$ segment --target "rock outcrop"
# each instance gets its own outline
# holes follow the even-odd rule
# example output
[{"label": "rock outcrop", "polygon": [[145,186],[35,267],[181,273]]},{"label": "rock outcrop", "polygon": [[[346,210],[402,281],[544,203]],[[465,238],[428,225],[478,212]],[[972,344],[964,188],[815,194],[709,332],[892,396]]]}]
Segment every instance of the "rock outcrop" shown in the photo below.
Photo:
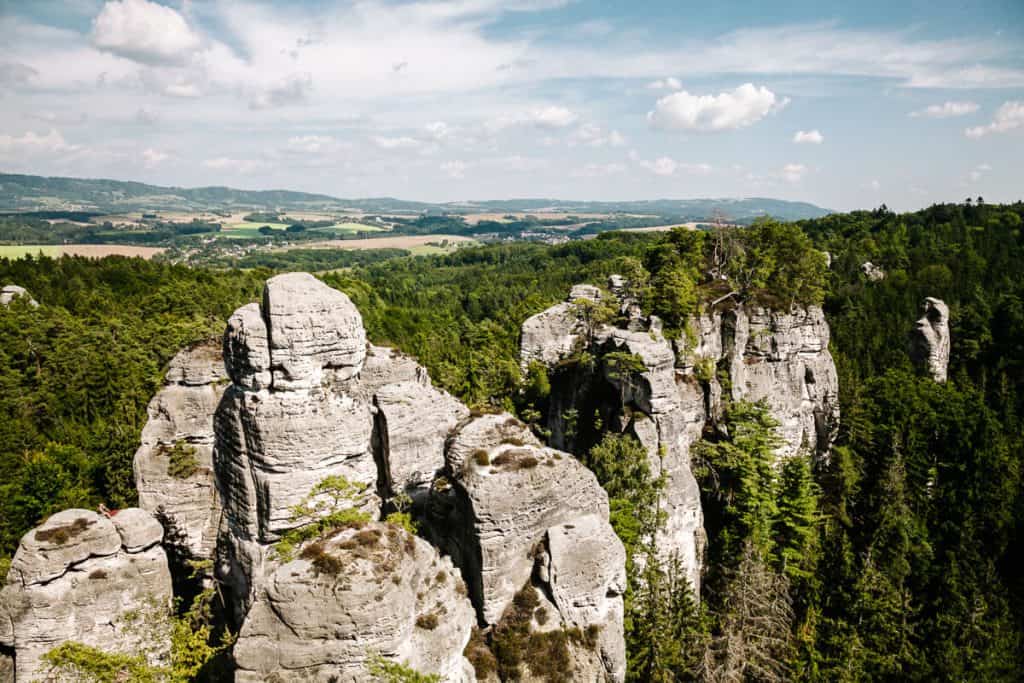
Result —
[{"label": "rock outcrop", "polygon": [[460,573],[429,544],[394,526],[374,522],[359,529],[346,529],[292,561],[277,566],[267,575],[248,614],[234,649],[237,682],[264,682],[276,674],[277,680],[355,683],[367,680],[367,661],[375,655],[402,662],[419,671],[439,674],[446,681],[471,680],[472,670],[462,655],[475,620]]},{"label": "rock outcrop", "polygon": [[886,276],[886,272],[880,267],[870,261],[867,261],[861,265],[861,272],[866,276],[869,281],[875,282],[884,280]]},{"label": "rock outcrop", "polygon": [[[184,531],[195,556],[210,556],[211,520],[218,519],[214,568],[228,603],[228,624],[240,634],[234,650],[238,680],[367,680],[367,662],[374,653],[452,682],[476,680],[463,651],[477,622],[496,624],[518,590],[532,586],[552,618],[536,625],[538,630],[567,629],[580,636],[572,642],[572,662],[580,680],[621,680],[624,674],[623,626],[624,551],[608,522],[608,501],[593,475],[568,454],[543,447],[526,425],[507,414],[472,417],[465,405],[433,386],[425,369],[397,351],[367,344],[359,312],[347,297],[305,273],[276,276],[267,282],[262,301],[241,307],[228,320],[221,353],[207,343],[185,350],[171,364],[166,385],[150,406],[150,419],[135,461],[142,502]],[[327,478],[343,478],[359,488],[353,504],[368,518],[378,520],[407,503],[433,545],[393,524],[360,521],[330,527],[300,538],[292,532],[329,512],[310,506],[310,492]],[[183,483],[168,472],[169,450],[193,447],[201,469],[211,462],[214,491],[201,496],[191,477]],[[599,297],[597,289],[581,288],[575,297]]]},{"label": "rock outcrop", "polygon": [[564,628],[592,629],[599,632],[591,648],[573,647],[574,680],[622,680],[626,671],[622,621],[625,583],[625,551],[608,522],[608,498],[593,474],[569,454],[541,446],[525,425],[506,413],[476,417],[461,426],[448,445],[446,475],[434,484],[429,521],[438,543],[462,569],[482,623],[495,626],[502,619],[520,590],[536,590],[538,602],[557,618],[548,623],[531,624],[537,630]]},{"label": "rock outcrop", "polygon": [[944,383],[947,379],[949,357],[950,353],[949,314],[948,306],[940,299],[929,297],[923,303],[923,315],[916,322],[909,339],[909,351],[912,361],[925,373],[938,383]]},{"label": "rock outcrop", "polygon": [[156,519],[144,510],[136,508],[118,511],[109,518],[88,510],[72,509],[57,513],[23,536],[0,596],[0,644],[14,651],[15,682],[40,680],[46,671],[40,657],[63,642],[74,641],[110,652],[147,655],[151,664],[167,664],[170,641],[153,638],[140,614],[165,614],[171,603],[171,578],[165,553],[160,545],[163,531]]},{"label": "rock outcrop", "polygon": [[141,444],[134,457],[134,472],[140,507],[157,515],[167,529],[167,543],[192,559],[212,559],[220,516],[220,503],[214,480],[212,457],[214,444],[213,415],[228,384],[220,340],[210,340],[193,345],[179,352],[170,362],[165,378],[165,384],[148,405],[149,419],[142,432]]},{"label": "rock outcrop", "polygon": [[[608,288],[616,295],[626,328],[604,325],[588,334],[573,302],[582,288],[576,287],[568,300],[526,320],[521,333],[521,361],[524,371],[537,361],[547,366],[552,382],[544,419],[553,447],[580,452],[597,442],[606,429],[634,435],[647,450],[652,474],[667,474],[667,488],[662,502],[667,519],[660,547],[679,556],[696,591],[698,587],[704,538],[699,490],[690,468],[690,446],[722,416],[723,400],[765,401],[778,422],[786,454],[802,449],[824,455],[832,443],[838,423],[838,392],[836,371],[828,349],[829,331],[821,308],[812,306],[781,313],[758,307],[735,306],[691,317],[680,340],[666,340],[656,316],[644,316],[636,302],[625,297],[626,284],[621,277],[611,276]],[[611,353],[627,353],[642,361],[642,370],[621,373],[602,360]],[[573,361],[585,349],[596,359],[588,367]],[[602,429],[595,429],[584,419],[597,413]]]},{"label": "rock outcrop", "polygon": [[10,305],[13,300],[17,298],[24,298],[30,306],[35,307],[39,305],[29,294],[25,288],[17,285],[10,284],[3,287],[0,291],[0,305],[5,306]]}]

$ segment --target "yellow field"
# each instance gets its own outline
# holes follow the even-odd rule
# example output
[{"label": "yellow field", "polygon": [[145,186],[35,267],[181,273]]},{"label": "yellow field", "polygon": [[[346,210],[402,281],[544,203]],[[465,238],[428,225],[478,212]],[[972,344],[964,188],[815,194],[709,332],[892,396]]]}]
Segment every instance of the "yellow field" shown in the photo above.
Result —
[{"label": "yellow field", "polygon": [[165,248],[124,245],[28,245],[6,246],[0,245],[0,258],[9,258],[13,259],[22,258],[28,255],[35,256],[41,253],[46,256],[52,257],[67,256],[82,256],[92,258],[100,258],[113,255],[133,257],[139,257],[147,260],[164,251]]},{"label": "yellow field", "polygon": [[[407,249],[416,253],[445,253],[459,247],[477,245],[477,241],[469,237],[453,235],[401,235],[348,240],[328,240],[298,244],[297,248],[371,249],[395,248],[400,249]],[[432,247],[431,243],[440,244],[446,240],[451,246],[449,250],[439,247]]]}]

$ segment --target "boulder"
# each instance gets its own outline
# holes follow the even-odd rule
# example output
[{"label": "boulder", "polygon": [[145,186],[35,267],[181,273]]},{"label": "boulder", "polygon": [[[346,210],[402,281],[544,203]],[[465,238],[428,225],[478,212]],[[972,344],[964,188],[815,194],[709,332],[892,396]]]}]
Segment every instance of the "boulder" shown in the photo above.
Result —
[{"label": "boulder", "polygon": [[867,261],[861,265],[861,272],[866,276],[868,280],[874,282],[884,280],[886,276],[886,272],[880,267],[870,261]]},{"label": "boulder", "polygon": [[372,523],[358,529],[348,529],[314,545],[307,545],[298,559],[276,566],[269,571],[240,633],[233,652],[238,666],[235,681],[334,681],[354,683],[369,680],[368,659],[374,655],[405,664],[424,674],[439,674],[444,681],[472,680],[462,654],[476,620],[459,572],[429,544],[392,525]]},{"label": "boulder", "polygon": [[23,537],[0,595],[0,646],[13,650],[15,682],[40,680],[46,672],[41,657],[53,648],[72,640],[107,652],[146,656],[150,664],[166,664],[171,646],[168,634],[139,616],[153,615],[158,624],[160,615],[167,615],[171,604],[171,580],[166,556],[160,545],[162,531],[158,522],[147,512],[137,508],[122,510],[110,519],[89,510],[72,509],[55,514]]},{"label": "boulder", "polygon": [[[191,345],[178,353],[170,363],[165,378],[165,385],[150,402],[147,410],[149,418],[142,432],[140,446],[135,454],[133,466],[140,507],[156,515],[167,528],[167,542],[184,555],[197,559],[212,559],[220,515],[220,500],[215,486],[212,459],[214,440],[213,416],[228,382],[220,341],[210,340]],[[171,465],[171,454],[176,448],[192,459],[194,467],[176,468]]]},{"label": "boulder", "polygon": [[27,300],[28,304],[32,307],[38,307],[39,304],[30,296],[25,288],[17,285],[10,284],[3,287],[0,291],[0,305],[7,306],[16,298],[23,298]]},{"label": "boulder", "polygon": [[912,361],[925,373],[938,383],[944,383],[947,379],[949,356],[950,352],[949,315],[948,306],[940,299],[927,297],[922,305],[923,315],[916,322],[910,334],[909,351]]}]

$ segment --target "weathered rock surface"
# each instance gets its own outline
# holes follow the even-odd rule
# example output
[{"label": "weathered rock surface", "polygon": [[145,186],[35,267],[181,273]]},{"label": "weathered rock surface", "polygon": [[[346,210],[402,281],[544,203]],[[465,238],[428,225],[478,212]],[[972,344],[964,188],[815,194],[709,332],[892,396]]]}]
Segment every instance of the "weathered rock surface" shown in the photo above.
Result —
[{"label": "weathered rock surface", "polygon": [[440,544],[461,568],[480,617],[485,624],[497,624],[517,592],[533,580],[547,589],[540,592],[553,596],[553,608],[558,617],[551,627],[595,626],[600,632],[597,647],[588,654],[576,651],[579,681],[591,678],[587,672],[601,672],[601,679],[623,680],[625,667],[622,633],[622,598],[625,580],[625,551],[608,523],[608,500],[593,474],[571,455],[538,445],[535,438],[520,438],[522,424],[509,415],[486,415],[464,424],[448,445],[449,466],[443,487],[434,486],[430,524]]},{"label": "weathered rock surface", "polygon": [[17,285],[10,284],[3,287],[0,291],[0,305],[7,306],[16,298],[25,298],[31,307],[37,307],[39,304],[29,294],[25,288]]},{"label": "weathered rock surface", "polygon": [[[220,514],[220,503],[215,484],[212,462],[214,440],[213,415],[226,389],[227,377],[219,340],[211,340],[190,346],[175,356],[170,363],[165,378],[165,385],[148,405],[149,419],[142,433],[140,446],[135,455],[133,465],[140,507],[157,515],[168,528],[168,540],[193,558],[210,559],[213,555]],[[188,477],[173,476],[169,471],[171,451],[177,443],[193,451],[196,470]]]},{"label": "weathered rock surface", "polygon": [[0,595],[0,645],[14,649],[15,681],[35,681],[43,677],[42,655],[66,641],[75,641],[107,651],[133,654],[148,653],[153,664],[164,662],[169,653],[170,641],[154,641],[133,615],[168,609],[171,599],[171,579],[165,554],[160,545],[162,528],[150,514],[140,509],[122,510],[111,519],[91,511],[72,509],[55,514],[23,537]]},{"label": "weathered rock surface", "polygon": [[909,351],[912,361],[936,382],[943,383],[947,380],[949,357],[950,353],[949,312],[948,306],[940,299],[927,297],[922,305],[923,313],[922,317],[916,321],[909,337]]},{"label": "weathered rock surface", "polygon": [[861,265],[861,270],[868,280],[874,282],[884,280],[886,276],[886,272],[880,267],[870,261],[867,261]]},{"label": "weathered rock surface", "polygon": [[[582,347],[584,330],[571,302],[561,303],[527,320],[523,325],[521,359],[524,370],[533,360],[542,362],[552,371],[552,390],[545,419],[553,446],[570,450],[583,448],[601,438],[599,433],[585,433],[586,425],[568,425],[565,415],[600,415],[604,428],[633,434],[648,450],[652,474],[667,474],[667,488],[662,502],[668,518],[659,543],[663,551],[678,554],[694,587],[698,589],[704,537],[698,487],[690,468],[690,448],[707,426],[721,418],[723,399],[766,401],[785,441],[784,451],[789,454],[803,448],[823,455],[830,448],[838,423],[838,392],[836,371],[828,349],[829,331],[821,309],[813,306],[783,314],[755,307],[712,312],[689,319],[686,333],[674,344],[662,335],[660,323],[654,316],[645,317],[633,301],[622,298],[621,309],[629,319],[626,329],[604,326],[589,341],[588,349],[598,360],[599,374],[572,364],[570,355]],[[624,377],[599,361],[610,352],[626,352],[642,359],[644,370]],[[624,293],[627,283],[614,275],[608,283],[612,292]],[[723,371],[730,378],[724,385],[719,376]]]},{"label": "weathered rock surface", "polygon": [[367,661],[374,653],[406,664],[420,672],[438,674],[446,681],[470,680],[462,653],[476,619],[458,571],[429,544],[393,526],[375,523],[358,530],[349,528],[314,549],[338,562],[337,574],[319,570],[310,559],[300,558],[273,568],[268,574],[247,617],[233,652],[238,666],[235,681],[265,681],[272,674],[282,681],[321,681],[358,682],[368,680]]}]

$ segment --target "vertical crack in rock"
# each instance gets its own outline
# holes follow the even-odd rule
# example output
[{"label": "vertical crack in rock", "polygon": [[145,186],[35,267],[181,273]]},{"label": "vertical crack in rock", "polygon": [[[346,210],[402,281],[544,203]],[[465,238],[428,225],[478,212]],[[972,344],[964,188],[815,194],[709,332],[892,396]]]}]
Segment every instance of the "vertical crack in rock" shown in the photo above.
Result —
[{"label": "vertical crack in rock", "polygon": [[947,379],[949,357],[950,353],[949,314],[948,306],[940,299],[927,297],[922,304],[923,314],[916,322],[909,336],[909,352],[911,359],[919,369],[938,383],[944,383]]}]

